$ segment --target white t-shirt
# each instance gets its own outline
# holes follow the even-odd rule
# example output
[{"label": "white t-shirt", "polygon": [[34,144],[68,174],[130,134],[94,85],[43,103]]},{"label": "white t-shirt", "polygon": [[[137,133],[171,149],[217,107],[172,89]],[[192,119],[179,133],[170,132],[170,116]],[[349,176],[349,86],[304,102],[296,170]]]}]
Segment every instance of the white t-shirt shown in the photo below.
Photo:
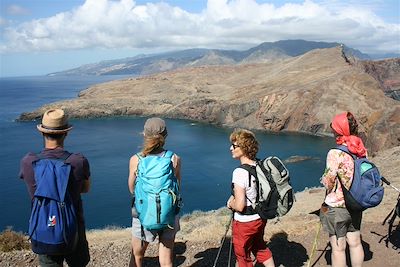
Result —
[{"label": "white t-shirt", "polygon": [[[246,206],[250,206],[255,202],[257,194],[255,183],[255,177],[251,175],[251,184],[249,187],[249,172],[246,170],[242,168],[236,168],[233,172],[232,179],[232,183],[236,184],[234,185],[245,189],[246,197]],[[234,219],[241,222],[247,222],[256,220],[260,218],[261,217],[257,214],[249,215],[243,215],[235,211],[234,215]]]}]

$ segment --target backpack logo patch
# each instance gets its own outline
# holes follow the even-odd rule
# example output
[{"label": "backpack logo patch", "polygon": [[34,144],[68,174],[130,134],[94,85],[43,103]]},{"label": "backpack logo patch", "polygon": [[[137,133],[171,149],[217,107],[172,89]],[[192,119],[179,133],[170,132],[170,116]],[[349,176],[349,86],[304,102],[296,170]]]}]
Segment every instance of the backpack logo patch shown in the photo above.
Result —
[{"label": "backpack logo patch", "polygon": [[66,154],[62,159],[47,158],[43,158],[39,155],[39,160],[33,163],[36,185],[29,222],[29,228],[28,233],[31,240],[32,251],[37,254],[56,255],[63,254],[67,254],[73,251],[78,241],[77,220],[76,211],[69,193],[67,189],[71,167],[70,165],[65,163],[65,159],[71,154]]},{"label": "backpack logo patch", "polygon": [[56,217],[54,214],[51,218],[49,215],[49,221],[48,226],[51,227],[56,225]]},{"label": "backpack logo patch", "polygon": [[354,162],[354,170],[353,179],[349,189],[346,189],[342,183],[341,179],[337,178],[341,184],[344,196],[347,209],[357,211],[362,211],[369,208],[374,207],[380,204],[383,198],[384,193],[384,189],[381,180],[381,176],[377,167],[365,157],[359,158],[350,152],[347,147],[341,145],[336,148],[348,154],[353,158]]},{"label": "backpack logo patch", "polygon": [[149,155],[142,157],[138,154],[139,160],[137,177],[135,183],[135,205],[141,225],[146,229],[151,230],[160,230],[168,228],[173,228],[175,223],[175,215],[179,212],[180,200],[181,202],[177,179],[174,174],[173,164],[171,159],[174,154],[172,151],[165,151],[164,156]]}]

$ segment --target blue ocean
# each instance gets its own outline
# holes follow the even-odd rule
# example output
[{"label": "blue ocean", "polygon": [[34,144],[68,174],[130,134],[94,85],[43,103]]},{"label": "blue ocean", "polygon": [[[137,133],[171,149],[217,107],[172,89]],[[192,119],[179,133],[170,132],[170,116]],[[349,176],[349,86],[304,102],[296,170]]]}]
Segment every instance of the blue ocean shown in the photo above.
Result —
[{"label": "blue ocean", "polygon": [[[36,129],[37,122],[19,122],[15,120],[21,112],[32,110],[46,103],[76,97],[80,91],[94,84],[109,80],[125,78],[118,76],[82,77],[56,77],[41,76],[35,77],[0,78],[0,211],[0,231],[10,226],[15,230],[26,232],[29,218],[30,202],[24,182],[18,178],[20,159],[29,151],[38,152],[42,149],[43,141],[41,135]],[[127,227],[130,223],[130,195],[127,187],[128,165],[130,157],[140,149],[142,142],[141,133],[145,117],[113,117],[112,118],[72,120],[74,128],[69,134],[65,144],[66,148],[73,152],[81,152],[90,160],[92,188],[89,193],[83,195],[84,211],[88,229],[116,226]],[[184,120],[176,120],[166,119],[169,134],[167,139],[166,148],[172,150],[182,157],[182,193],[184,201],[183,214],[197,210],[207,211],[217,209],[224,206],[230,193],[232,170],[238,165],[237,161],[231,158],[229,136],[232,130],[202,123]],[[257,131],[256,134],[261,144],[260,158],[273,154],[284,160],[292,156],[305,156],[311,159],[287,164],[291,175],[292,185],[297,192],[307,187],[318,186],[320,177],[324,169],[326,152],[334,143],[332,138],[295,134],[275,134]]]}]

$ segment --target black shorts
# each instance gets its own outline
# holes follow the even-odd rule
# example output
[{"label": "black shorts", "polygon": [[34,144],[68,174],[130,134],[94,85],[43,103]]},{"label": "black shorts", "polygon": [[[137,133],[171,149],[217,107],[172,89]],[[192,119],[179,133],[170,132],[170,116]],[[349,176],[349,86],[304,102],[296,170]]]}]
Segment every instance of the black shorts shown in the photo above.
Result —
[{"label": "black shorts", "polygon": [[79,238],[77,246],[74,251],[70,254],[62,255],[38,255],[39,261],[41,267],[63,267],[64,259],[69,266],[80,267],[84,267],[89,263],[90,259],[88,243],[86,239],[85,231],[84,229],[79,232]]}]

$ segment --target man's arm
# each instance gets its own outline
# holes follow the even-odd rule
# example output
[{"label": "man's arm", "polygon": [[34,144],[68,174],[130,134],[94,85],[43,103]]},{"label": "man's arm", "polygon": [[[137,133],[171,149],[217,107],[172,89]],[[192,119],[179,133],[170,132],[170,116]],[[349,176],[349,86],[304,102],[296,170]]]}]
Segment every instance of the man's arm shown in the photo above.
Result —
[{"label": "man's arm", "polygon": [[81,193],[88,193],[90,190],[90,176],[87,180],[83,180],[82,186],[81,189]]}]

